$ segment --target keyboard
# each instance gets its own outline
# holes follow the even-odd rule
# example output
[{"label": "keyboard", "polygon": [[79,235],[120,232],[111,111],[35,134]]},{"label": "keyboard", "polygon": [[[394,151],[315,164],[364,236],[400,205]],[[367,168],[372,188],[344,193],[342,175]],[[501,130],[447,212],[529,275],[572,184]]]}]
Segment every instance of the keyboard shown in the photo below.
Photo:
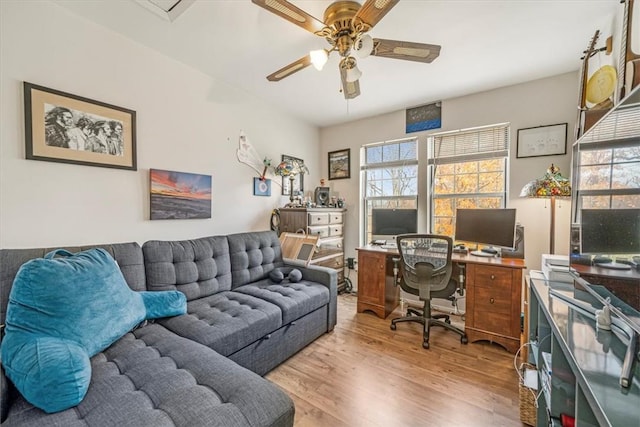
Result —
[{"label": "keyboard", "polygon": [[394,244],[388,243],[387,243],[380,246],[384,249],[397,249],[397,244],[393,243]]}]

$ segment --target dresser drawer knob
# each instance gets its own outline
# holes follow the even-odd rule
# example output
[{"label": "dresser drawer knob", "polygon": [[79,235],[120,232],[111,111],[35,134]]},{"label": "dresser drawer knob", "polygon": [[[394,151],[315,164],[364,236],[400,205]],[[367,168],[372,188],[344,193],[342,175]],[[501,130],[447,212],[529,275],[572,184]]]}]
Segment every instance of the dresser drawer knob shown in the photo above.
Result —
[{"label": "dresser drawer knob", "polygon": [[495,275],[493,274],[491,274],[490,278],[492,279],[490,280],[495,280]]},{"label": "dresser drawer knob", "polygon": [[494,304],[495,303],[495,299],[494,298],[490,298],[490,300],[489,300],[491,304]]}]

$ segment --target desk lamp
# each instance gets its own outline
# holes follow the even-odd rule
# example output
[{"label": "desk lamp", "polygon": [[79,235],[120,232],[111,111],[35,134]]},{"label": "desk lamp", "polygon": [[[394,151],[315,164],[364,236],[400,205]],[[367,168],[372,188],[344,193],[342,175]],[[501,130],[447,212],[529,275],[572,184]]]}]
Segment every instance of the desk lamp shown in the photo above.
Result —
[{"label": "desk lamp", "polygon": [[274,171],[276,175],[283,177],[288,177],[290,184],[290,203],[293,204],[294,198],[294,188],[293,184],[295,179],[297,175],[303,175],[310,172],[304,163],[293,159],[284,160],[276,166]]},{"label": "desk lamp", "polygon": [[558,167],[552,164],[541,178],[535,179],[526,184],[521,190],[520,197],[543,198],[550,199],[551,208],[550,213],[550,254],[554,254],[555,250],[555,201],[556,197],[566,198],[571,197],[571,188],[569,179],[562,176]]}]

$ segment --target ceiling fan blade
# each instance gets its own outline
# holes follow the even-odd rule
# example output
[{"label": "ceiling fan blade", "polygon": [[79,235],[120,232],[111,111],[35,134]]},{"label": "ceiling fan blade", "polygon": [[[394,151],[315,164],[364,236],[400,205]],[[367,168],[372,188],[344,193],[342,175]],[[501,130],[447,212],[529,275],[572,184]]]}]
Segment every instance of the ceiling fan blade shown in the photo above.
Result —
[{"label": "ceiling fan blade", "polygon": [[348,82],[346,78],[347,78],[347,70],[341,66],[340,71],[342,85],[342,89],[345,99],[351,99],[355,98],[360,95],[360,91],[359,80],[355,80],[354,82]]},{"label": "ceiling fan blade", "polygon": [[437,45],[419,43],[384,39],[374,39],[374,46],[371,55],[383,57],[427,63],[431,62],[440,55],[441,46]]},{"label": "ceiling fan blade", "polygon": [[252,0],[253,3],[313,33],[321,31],[325,26],[323,22],[308,14],[291,3],[285,0]]},{"label": "ceiling fan blade", "polygon": [[267,76],[267,80],[272,81],[279,81],[288,76],[307,67],[311,64],[311,58],[309,54],[305,56]]},{"label": "ceiling fan blade", "polygon": [[364,31],[367,31],[377,24],[400,0],[367,0],[359,9],[353,19],[355,23],[361,22],[367,25],[369,28]]}]

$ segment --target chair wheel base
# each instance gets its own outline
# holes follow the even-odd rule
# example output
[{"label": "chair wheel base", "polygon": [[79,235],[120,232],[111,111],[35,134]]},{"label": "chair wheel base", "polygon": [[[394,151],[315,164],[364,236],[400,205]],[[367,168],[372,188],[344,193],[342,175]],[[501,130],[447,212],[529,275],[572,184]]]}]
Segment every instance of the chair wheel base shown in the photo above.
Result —
[{"label": "chair wheel base", "polygon": [[467,336],[462,336],[460,341],[461,341],[462,344],[466,344],[468,343],[468,339]]},{"label": "chair wheel base", "polygon": [[427,342],[423,342],[422,347],[425,349],[429,349],[429,343]]},{"label": "chair wheel base", "polygon": [[396,330],[397,329],[396,325],[392,323],[390,326],[391,331],[392,330]]}]

